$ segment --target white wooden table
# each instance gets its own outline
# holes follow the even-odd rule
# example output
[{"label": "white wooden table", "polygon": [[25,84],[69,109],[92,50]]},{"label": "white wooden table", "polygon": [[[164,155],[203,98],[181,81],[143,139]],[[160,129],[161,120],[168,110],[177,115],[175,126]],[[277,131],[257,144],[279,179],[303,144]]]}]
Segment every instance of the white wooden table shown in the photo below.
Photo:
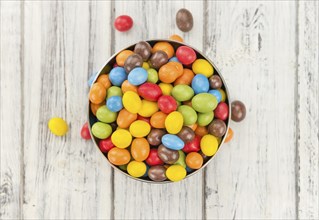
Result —
[{"label": "white wooden table", "polygon": [[[1,77],[0,120],[1,146],[0,219],[233,219],[319,219],[318,168],[318,25],[318,1],[312,1],[236,1],[144,1],[57,2],[53,1],[33,1],[15,2],[1,1]],[[219,67],[229,86],[232,100],[237,99],[243,100],[247,108],[247,118],[242,124],[231,123],[235,135],[233,141],[223,147],[206,169],[193,177],[176,184],[154,185],[134,181],[113,170],[98,152],[92,142],[82,140],[79,133],[81,126],[87,119],[87,78],[100,68],[111,54],[132,43],[142,40],[167,37],[176,33],[182,36],[185,41],[206,53]],[[181,33],[175,25],[175,13],[182,7],[188,8],[194,15],[194,29],[189,33]],[[47,121],[54,116],[64,117],[70,125],[70,132],[62,138],[51,135],[47,127]],[[115,16],[127,14],[134,18],[134,28],[128,33],[115,32],[112,26]]]}]

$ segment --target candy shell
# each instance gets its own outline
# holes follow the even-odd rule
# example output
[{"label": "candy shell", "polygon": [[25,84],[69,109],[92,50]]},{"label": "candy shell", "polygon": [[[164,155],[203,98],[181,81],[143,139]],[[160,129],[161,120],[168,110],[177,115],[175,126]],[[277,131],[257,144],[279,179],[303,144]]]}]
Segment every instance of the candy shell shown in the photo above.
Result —
[{"label": "candy shell", "polygon": [[58,136],[62,136],[66,134],[68,130],[68,126],[66,122],[61,118],[57,117],[53,118],[51,118],[48,123],[48,126],[51,132],[56,135]]}]

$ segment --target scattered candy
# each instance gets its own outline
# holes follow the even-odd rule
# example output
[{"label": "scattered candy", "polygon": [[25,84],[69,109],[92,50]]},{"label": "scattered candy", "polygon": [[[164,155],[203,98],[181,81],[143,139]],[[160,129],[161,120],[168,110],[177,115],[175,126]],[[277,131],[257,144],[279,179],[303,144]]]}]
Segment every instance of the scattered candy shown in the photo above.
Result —
[{"label": "scattered candy", "polygon": [[228,143],[230,140],[231,142],[231,140],[233,137],[233,131],[229,126],[229,129],[227,135],[225,139],[225,143]]},{"label": "scattered candy", "polygon": [[244,104],[240,101],[236,100],[231,103],[231,119],[236,122],[240,122],[241,121],[245,118],[246,114],[246,108]]},{"label": "scattered candy", "polygon": [[81,130],[81,137],[86,140],[90,140],[91,138],[90,132],[88,126],[88,122],[86,122],[83,126]]},{"label": "scattered candy", "polygon": [[[229,110],[227,99],[222,80],[214,70],[213,66],[199,55],[195,50],[187,46],[177,46],[165,41],[158,42],[153,45],[142,40],[129,50],[122,50],[115,58],[115,62],[107,72],[100,75],[92,86],[89,95],[91,112],[96,116],[96,122],[92,124],[92,133],[99,145],[100,149],[112,164],[119,167],[123,171],[134,177],[155,181],[180,181],[189,173],[201,168],[217,151],[221,141],[225,137]],[[183,9],[178,13],[182,13],[181,20],[184,30],[190,30],[193,22],[191,14],[187,14]],[[234,111],[231,116],[241,121],[244,117],[245,110],[240,103],[233,102]],[[172,36],[171,39],[181,40],[176,36]],[[232,134],[230,129],[226,137]],[[86,132],[85,137],[89,138]]]},{"label": "scattered candy", "polygon": [[58,136],[62,136],[66,134],[68,130],[68,126],[66,122],[61,118],[55,117],[56,118],[51,118],[48,123],[48,126],[51,132],[56,135]]},{"label": "scattered candy", "polygon": [[180,36],[176,34],[172,35],[168,38],[171,40],[178,41],[179,42],[183,42],[183,38]]},{"label": "scattered candy", "polygon": [[178,11],[176,15],[176,22],[177,26],[181,31],[186,32],[190,31],[192,29],[193,25],[193,17],[191,13],[191,12],[184,8]]},{"label": "scattered candy", "polygon": [[118,16],[115,20],[114,25],[115,29],[121,32],[125,32],[131,29],[133,25],[133,21],[131,17],[127,15],[120,15],[122,16]]}]

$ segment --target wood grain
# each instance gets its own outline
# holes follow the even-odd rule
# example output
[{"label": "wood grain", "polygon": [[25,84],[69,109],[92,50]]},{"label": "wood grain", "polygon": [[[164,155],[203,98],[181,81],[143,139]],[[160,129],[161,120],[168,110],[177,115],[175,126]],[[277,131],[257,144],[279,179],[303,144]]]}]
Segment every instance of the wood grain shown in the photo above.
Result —
[{"label": "wood grain", "polygon": [[297,99],[298,103],[297,107],[298,129],[296,134],[298,149],[297,160],[299,164],[297,169],[298,181],[298,204],[297,208],[299,219],[319,219],[319,196],[318,192],[319,186],[319,160],[318,143],[319,135],[318,130],[319,124],[318,113],[319,115],[318,102],[319,98],[318,89],[319,62],[318,53],[319,49],[318,42],[318,28],[319,23],[318,10],[319,5],[317,1],[300,1],[298,4],[298,37],[299,41],[298,52],[298,76],[297,74],[298,86]]},{"label": "wood grain", "polygon": [[[174,184],[157,185],[138,182],[126,177],[115,170],[114,175],[114,192],[115,196],[114,205],[115,208],[114,213],[114,219],[201,219],[203,215],[202,178],[202,172],[184,181]],[[182,35],[175,25],[175,17],[176,13],[182,6],[192,10],[195,22],[202,25],[202,15],[203,11],[202,6],[198,1],[187,1],[183,2],[179,1],[162,1],[156,2],[148,1],[128,2],[116,1],[114,6],[115,10],[115,16],[123,14],[128,14],[133,17],[135,24],[134,29],[126,33],[115,32],[115,52],[132,43],[147,39],[158,38],[162,38],[166,39],[172,34],[176,33]],[[193,30],[189,34],[185,34],[187,42],[196,46],[197,48],[202,49],[202,41],[197,39],[202,36],[203,30],[201,25],[195,25]]]},{"label": "wood grain", "polygon": [[247,118],[241,123],[231,123],[234,133],[234,138],[231,143],[224,145],[206,171],[205,189],[206,199],[206,219],[296,219],[295,206],[295,159],[294,126],[295,117],[294,113],[295,101],[294,91],[295,79],[294,74],[296,70],[295,39],[296,23],[295,4],[286,2],[226,2],[208,2],[206,43],[208,55],[213,58],[225,78],[229,88],[231,100],[241,99],[246,105],[247,111]]},{"label": "wood grain", "polygon": [[[25,2],[25,79],[26,85],[24,91],[25,119],[25,179],[24,218],[53,219],[85,219],[110,218],[112,197],[110,177],[111,173],[109,167],[105,166],[104,158],[99,154],[92,142],[82,140],[80,136],[80,129],[87,119],[87,76],[99,67],[110,54],[109,43],[110,33],[105,24],[109,23],[110,16],[104,15],[110,3],[94,3],[84,2],[80,3],[64,2]],[[61,138],[52,135],[47,128],[47,121],[54,116],[63,117],[69,124],[70,130],[66,136]]]},{"label": "wood grain", "polygon": [[23,163],[20,162],[23,156],[23,142],[22,138],[23,134],[23,109],[21,105],[21,88],[23,85],[22,76],[23,78],[23,55],[21,52],[22,43],[21,36],[23,29],[21,22],[21,16],[23,16],[19,2],[1,2],[0,9],[1,7],[0,17],[1,21],[0,26],[0,42],[1,50],[0,61],[1,65],[0,70],[1,74],[0,79],[0,153],[1,157],[0,166],[0,219],[16,219],[20,218],[21,209],[21,196],[23,193],[23,189],[21,189],[21,172],[23,169]]}]

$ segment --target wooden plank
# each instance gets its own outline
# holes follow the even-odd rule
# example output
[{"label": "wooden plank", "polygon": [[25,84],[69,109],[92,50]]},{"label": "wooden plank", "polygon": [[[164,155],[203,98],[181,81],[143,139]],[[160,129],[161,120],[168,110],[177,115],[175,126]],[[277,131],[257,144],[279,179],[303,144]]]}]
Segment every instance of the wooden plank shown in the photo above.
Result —
[{"label": "wooden plank", "polygon": [[232,142],[223,146],[212,163],[207,167],[205,188],[206,200],[206,219],[296,219],[295,196],[295,124],[295,97],[294,92],[296,64],[295,46],[296,20],[296,3],[283,1],[275,2],[226,2],[209,1],[207,5],[206,22],[206,42],[208,54],[217,64],[225,78],[231,93],[231,100],[239,99],[245,103],[247,108],[247,116],[245,121],[239,124],[231,123],[234,133],[234,138]]},{"label": "wooden plank", "polygon": [[[202,198],[203,194],[202,185],[202,172],[184,181],[178,183],[162,185],[147,184],[136,181],[126,177],[117,171],[114,171],[114,185],[115,201],[114,219],[201,219],[203,206]],[[115,52],[132,43],[148,39],[168,38],[172,34],[176,33],[183,35],[187,42],[196,46],[197,48],[202,49],[202,42],[197,38],[203,34],[203,11],[202,4],[196,1],[166,1],[162,2],[142,1],[133,2],[129,1],[116,1],[114,7],[116,16],[123,14],[131,15],[135,23],[132,30],[126,33],[115,32]],[[182,34],[177,28],[175,24],[175,16],[177,11],[183,7],[188,8],[193,14],[195,23],[194,28],[190,33]]]},{"label": "wooden plank", "polygon": [[20,126],[23,126],[23,109],[21,105],[21,87],[24,85],[21,79],[23,76],[23,71],[22,50],[21,52],[22,42],[21,35],[23,31],[21,4],[20,2],[1,2],[0,9],[0,34],[0,46],[1,50],[0,61],[1,65],[0,70],[1,73],[0,78],[0,153],[1,157],[0,166],[0,219],[16,219],[20,218],[21,204],[21,196],[23,193],[21,178],[23,174],[23,131]]},{"label": "wooden plank", "polygon": [[318,10],[319,5],[317,1],[299,1],[298,15],[298,36],[299,42],[298,53],[298,96],[297,117],[298,115],[297,128],[297,140],[298,148],[297,161],[299,162],[298,167],[298,215],[300,219],[319,219],[319,196],[318,192],[319,186],[318,173],[319,173],[318,130],[318,102],[319,98],[318,91],[318,60],[319,62],[318,53],[319,49],[318,42],[318,25],[319,21]]},{"label": "wooden plank", "polygon": [[[24,218],[67,219],[85,219],[110,218],[112,200],[110,170],[105,164],[104,158],[96,150],[92,142],[82,140],[80,136],[80,129],[87,118],[87,77],[94,70],[98,70],[110,53],[108,46],[110,31],[106,28],[110,17],[105,15],[109,8],[110,2],[83,2],[79,3],[69,2],[26,2],[25,35],[25,80],[26,84],[24,92],[25,114],[25,132],[29,134],[25,138],[25,171],[26,175],[24,213]],[[64,117],[71,128],[65,137],[56,137],[47,130],[47,123],[50,118],[55,116]]]}]

